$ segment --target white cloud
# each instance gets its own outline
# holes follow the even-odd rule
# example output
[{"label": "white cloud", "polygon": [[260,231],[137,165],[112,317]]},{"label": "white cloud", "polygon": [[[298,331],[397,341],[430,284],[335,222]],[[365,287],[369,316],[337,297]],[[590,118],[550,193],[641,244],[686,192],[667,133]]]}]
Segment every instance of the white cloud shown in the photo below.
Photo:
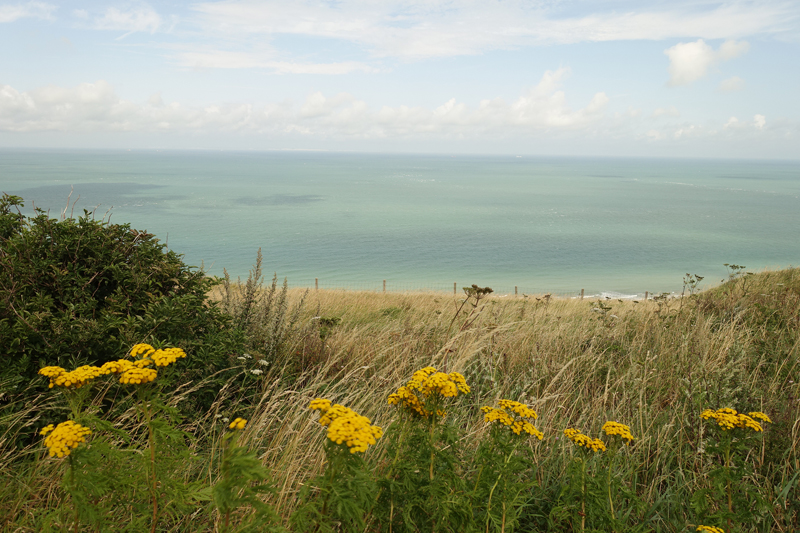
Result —
[{"label": "white cloud", "polygon": [[731,92],[738,91],[744,89],[745,83],[743,79],[737,76],[733,76],[733,77],[723,80],[720,84],[718,89],[722,92]]},{"label": "white cloud", "polygon": [[[626,40],[658,40],[692,37],[707,39],[728,39],[767,33],[792,34],[800,8],[793,2],[750,3],[727,0],[701,3],[675,1],[664,7],[649,8],[633,3],[628,12],[616,6],[611,11],[605,4],[591,4],[595,12],[577,17],[566,14],[562,2],[532,2],[525,0],[398,0],[379,2],[372,0],[345,0],[334,2],[266,0],[232,0],[221,2],[205,2],[191,6],[197,16],[195,22],[205,36],[245,39],[249,36],[262,39],[281,34],[312,36],[342,40],[364,47],[377,57],[396,57],[407,59],[479,54],[489,50],[510,49],[528,45]],[[719,52],[724,60],[739,53],[733,41]]]},{"label": "white cloud", "polygon": [[762,131],[766,125],[766,120],[765,115],[755,114],[752,121],[740,121],[737,117],[733,116],[725,123],[724,128],[725,130],[742,132],[743,131]]},{"label": "white cloud", "polygon": [[749,44],[744,41],[737,42],[733,40],[726,40],[720,47],[718,54],[719,60],[726,61],[737,57],[746,53],[749,49]]},{"label": "white cloud", "polygon": [[55,5],[42,2],[31,1],[26,3],[8,4],[0,5],[0,23],[4,23],[13,22],[19,19],[28,18],[53,19],[52,14],[58,8]]},{"label": "white cloud", "polygon": [[745,42],[725,41],[717,51],[700,39],[694,42],[680,43],[664,51],[670,60],[669,71],[670,77],[669,86],[687,85],[705,76],[710,68],[717,63],[735,58],[749,50],[749,44]]},{"label": "white cloud", "polygon": [[667,108],[658,108],[653,111],[653,117],[656,118],[664,116],[675,117],[679,117],[680,113],[678,109],[674,106]]},{"label": "white cloud", "polygon": [[94,23],[94,28],[100,30],[121,31],[126,33],[117,39],[126,37],[131,34],[139,32],[144,32],[155,33],[162,24],[162,20],[160,16],[153,8],[146,4],[141,4],[136,7],[124,10],[113,7],[107,8],[103,15],[95,18]]},{"label": "white cloud", "polygon": [[362,62],[351,61],[327,63],[310,63],[274,60],[275,53],[270,51],[260,53],[250,52],[212,50],[198,50],[196,51],[185,51],[175,54],[176,62],[182,66],[197,69],[233,69],[258,68],[270,70],[277,74],[307,74],[340,75],[357,71],[376,72],[376,69]]},{"label": "white cloud", "polygon": [[338,75],[345,74],[357,71],[372,72],[377,72],[378,70],[360,62],[351,61],[328,63],[303,63],[283,61],[272,61],[266,63],[265,67],[273,70],[279,74],[309,74]]},{"label": "white cloud", "polygon": [[280,135],[290,131],[321,137],[387,138],[426,135],[437,137],[502,137],[543,132],[591,131],[602,121],[609,98],[602,92],[596,94],[584,108],[572,110],[560,85],[568,73],[567,69],[546,72],[538,84],[510,103],[500,98],[483,100],[476,107],[451,99],[434,108],[399,106],[374,109],[352,95],[343,93],[328,98],[320,92],[313,93],[299,106],[286,102],[258,106],[249,104],[189,107],[176,103],[165,103],[157,92],[147,102],[139,104],[121,99],[107,82],[86,83],[70,88],[50,86],[28,92],[20,92],[9,86],[0,86],[0,130],[19,132],[52,131],[75,132],[130,131],[160,131],[210,133],[220,131]]}]

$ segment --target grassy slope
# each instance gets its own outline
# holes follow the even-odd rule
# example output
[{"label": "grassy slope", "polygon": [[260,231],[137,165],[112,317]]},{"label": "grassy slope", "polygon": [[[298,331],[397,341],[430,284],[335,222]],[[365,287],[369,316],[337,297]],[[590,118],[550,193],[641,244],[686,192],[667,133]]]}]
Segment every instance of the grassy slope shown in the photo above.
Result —
[{"label": "grassy slope", "polygon": [[[464,430],[466,446],[474,446],[485,430],[478,408],[503,397],[527,402],[541,415],[536,426],[546,434],[544,442],[534,445],[539,462],[540,493],[532,508],[544,514],[555,495],[571,448],[558,438],[565,427],[576,427],[595,437],[606,419],[629,424],[638,441],[630,451],[628,480],[647,506],[638,513],[657,530],[678,531],[687,521],[687,501],[694,490],[704,483],[698,450],[704,430],[698,414],[707,406],[766,411],[775,422],[765,434],[764,445],[755,455],[762,492],[772,499],[800,468],[800,431],[798,327],[800,323],[800,271],[796,269],[764,274],[732,282],[689,299],[658,302],[603,302],[612,308],[605,313],[594,312],[590,301],[503,297],[488,298],[473,316],[454,315],[461,299],[452,295],[311,291],[301,321],[306,326],[285,359],[275,361],[250,392],[223,388],[213,410],[186,427],[196,434],[204,434],[221,421],[215,415],[247,416],[251,421],[243,436],[262,452],[263,461],[272,468],[279,493],[272,500],[279,513],[288,517],[301,482],[322,469],[322,430],[307,409],[309,401],[320,396],[351,407],[385,428],[395,415],[385,399],[417,369],[428,364],[462,372],[474,391],[449,412]],[[44,467],[37,472],[35,497],[57,506],[59,499]],[[797,526],[797,510],[774,508],[774,522],[786,531]],[[322,342],[316,324],[319,316],[342,318]],[[255,395],[256,406],[243,414],[236,403],[243,393]],[[0,445],[2,468],[11,465],[10,450]],[[380,462],[381,444],[367,455],[370,461]],[[290,297],[297,300],[301,291],[290,291]],[[799,497],[794,488],[788,500]]]},{"label": "grassy slope", "polygon": [[[299,465],[319,465],[319,429],[305,412],[306,404],[320,394],[364,412],[379,424],[387,425],[394,415],[385,400],[414,370],[428,364],[441,368],[447,355],[448,370],[462,371],[474,390],[469,401],[454,413],[473,442],[484,429],[476,409],[501,397],[526,401],[540,413],[539,426],[550,439],[537,449],[555,479],[564,467],[558,456],[570,450],[554,441],[565,427],[573,426],[595,435],[608,418],[629,424],[640,438],[630,461],[641,465],[638,491],[652,504],[672,491],[686,496],[699,482],[688,467],[700,459],[696,454],[703,428],[698,415],[703,408],[728,406],[743,410],[764,410],[776,422],[767,435],[763,449],[765,485],[782,486],[798,468],[800,410],[797,403],[798,359],[798,322],[800,314],[800,272],[793,270],[765,274],[725,285],[691,299],[641,303],[610,301],[612,308],[603,318],[588,301],[489,298],[474,325],[459,333],[464,316],[457,318],[448,337],[447,330],[460,299],[449,296],[429,294],[386,294],[322,291],[310,294],[310,307],[328,316],[341,316],[342,322],[328,339],[323,353],[316,344],[298,347],[298,357],[316,362],[289,402],[272,401],[258,416],[252,435],[270,434],[276,415],[296,432],[276,431],[273,449],[293,450],[280,455],[280,471],[305,472]],[[281,485],[291,487],[295,479],[286,479]],[[315,441],[317,446],[296,445]],[[685,499],[672,502],[684,506]]]}]

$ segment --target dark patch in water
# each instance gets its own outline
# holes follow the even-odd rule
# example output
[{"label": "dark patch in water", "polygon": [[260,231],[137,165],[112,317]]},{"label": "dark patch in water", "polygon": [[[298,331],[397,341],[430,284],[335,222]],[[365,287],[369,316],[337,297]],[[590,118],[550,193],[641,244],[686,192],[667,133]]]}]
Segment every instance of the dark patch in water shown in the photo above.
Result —
[{"label": "dark patch in water", "polygon": [[324,200],[323,196],[311,195],[287,195],[279,194],[263,197],[241,197],[236,200],[237,204],[249,206],[268,206],[291,205],[302,205],[316,202]]},{"label": "dark patch in water", "polygon": [[151,208],[159,208],[166,207],[169,202],[187,198],[185,195],[156,195],[151,192],[166,186],[161,185],[129,183],[115,183],[95,182],[87,183],[50,185],[5,191],[22,197],[25,202],[26,211],[34,206],[46,210],[63,210],[69,198],[70,210],[80,214],[83,209],[92,210],[97,207],[105,208],[134,205],[141,206],[146,205]]}]

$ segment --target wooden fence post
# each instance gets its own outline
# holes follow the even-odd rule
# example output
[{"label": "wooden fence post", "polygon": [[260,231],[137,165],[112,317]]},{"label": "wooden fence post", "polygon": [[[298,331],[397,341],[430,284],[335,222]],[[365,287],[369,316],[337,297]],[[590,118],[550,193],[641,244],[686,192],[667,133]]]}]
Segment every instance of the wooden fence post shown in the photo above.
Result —
[{"label": "wooden fence post", "polygon": [[457,293],[457,282],[454,282],[454,295],[458,294]]},{"label": "wooden fence post", "polygon": [[584,289],[581,289],[581,293],[580,298],[582,301],[584,298]]},{"label": "wooden fence post", "polygon": [[645,296],[644,300],[647,301],[649,293],[648,291],[645,292]]},{"label": "wooden fence post", "polygon": [[385,294],[386,290],[386,281],[384,278],[383,283],[383,291]]},{"label": "wooden fence post", "polygon": [[315,290],[318,290],[318,278],[315,278]]},{"label": "wooden fence post", "polygon": [[515,291],[514,293],[516,297],[518,294],[518,288],[519,287],[515,286]]}]

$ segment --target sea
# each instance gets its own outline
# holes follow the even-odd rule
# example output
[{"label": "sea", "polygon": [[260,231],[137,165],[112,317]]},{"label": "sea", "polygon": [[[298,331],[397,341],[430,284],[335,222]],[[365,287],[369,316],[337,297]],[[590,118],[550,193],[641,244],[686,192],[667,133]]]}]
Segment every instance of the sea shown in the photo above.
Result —
[{"label": "sea", "polygon": [[752,272],[796,266],[800,261],[800,161],[666,159],[343,153],[300,151],[271,152],[30,150],[0,149],[0,191],[23,197],[27,214],[35,207],[48,211],[52,219],[85,214],[155,234],[166,247],[182,255],[185,262],[215,276],[247,277],[261,248],[265,277],[287,279],[289,286],[383,291],[454,291],[473,284],[492,287],[498,295],[539,295],[600,297],[641,298],[644,294],[681,293],[686,274],[703,276],[702,287],[710,287],[727,278],[731,263]]}]

